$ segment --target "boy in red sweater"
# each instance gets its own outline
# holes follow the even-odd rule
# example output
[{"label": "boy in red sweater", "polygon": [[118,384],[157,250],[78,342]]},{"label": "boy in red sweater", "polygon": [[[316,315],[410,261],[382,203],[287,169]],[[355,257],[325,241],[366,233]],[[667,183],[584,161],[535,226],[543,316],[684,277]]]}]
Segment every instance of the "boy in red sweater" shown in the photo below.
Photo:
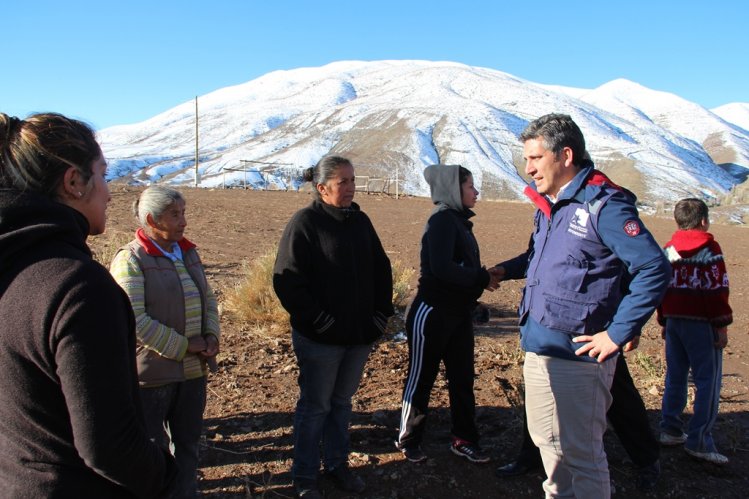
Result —
[{"label": "boy in red sweater", "polygon": [[[678,202],[673,210],[678,229],[664,248],[672,267],[672,277],[662,304],[658,309],[658,320],[663,329],[663,336],[666,342],[666,357],[667,369],[663,399],[660,441],[662,445],[684,445],[685,451],[691,456],[717,464],[727,464],[728,458],[717,451],[711,432],[718,413],[722,373],[722,350],[727,344],[727,327],[732,321],[732,311],[728,301],[729,291],[727,274],[721,248],[709,232],[708,206],[697,198],[687,198]],[[687,401],[688,374],[691,369],[696,391],[693,414],[686,434],[682,429],[681,415]]]}]

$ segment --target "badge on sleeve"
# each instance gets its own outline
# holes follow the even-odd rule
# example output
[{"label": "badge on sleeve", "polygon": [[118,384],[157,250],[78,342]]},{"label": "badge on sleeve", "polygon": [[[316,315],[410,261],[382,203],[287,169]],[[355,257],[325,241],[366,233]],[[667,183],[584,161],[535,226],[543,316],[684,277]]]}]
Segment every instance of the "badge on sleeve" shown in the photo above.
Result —
[{"label": "badge on sleeve", "polygon": [[641,229],[638,220],[632,219],[626,221],[623,228],[625,233],[631,237],[635,237],[640,233]]}]

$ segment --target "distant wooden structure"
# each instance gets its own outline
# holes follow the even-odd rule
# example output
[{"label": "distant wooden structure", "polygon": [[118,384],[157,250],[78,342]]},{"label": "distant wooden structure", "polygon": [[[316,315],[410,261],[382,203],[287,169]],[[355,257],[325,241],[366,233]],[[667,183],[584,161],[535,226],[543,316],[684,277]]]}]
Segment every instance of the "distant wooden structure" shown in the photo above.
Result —
[{"label": "distant wooden structure", "polygon": [[[301,177],[302,169],[292,164],[287,163],[269,162],[254,160],[240,160],[241,165],[237,167],[223,167],[223,188],[227,188],[226,179],[227,172],[242,172],[243,176],[240,188],[247,189],[249,185],[256,186],[260,185],[262,190],[271,190],[272,186],[278,184],[279,180],[283,180],[284,190],[288,191],[293,184],[294,179]],[[394,178],[375,177],[366,175],[355,175],[355,187],[357,192],[374,193],[379,193],[398,196],[400,189],[399,181]],[[253,174],[261,177],[261,182],[254,182],[248,183],[248,174]],[[277,180],[271,183],[271,179]]]},{"label": "distant wooden structure", "polygon": [[356,192],[393,194],[392,190],[395,190],[396,196],[398,192],[397,180],[391,178],[387,178],[364,176],[357,176],[355,178]]},{"label": "distant wooden structure", "polygon": [[[242,188],[247,190],[247,173],[260,175],[262,182],[262,190],[268,190],[273,183],[269,181],[271,177],[284,180],[284,190],[288,191],[294,178],[299,176],[300,170],[292,164],[286,163],[268,162],[253,160],[240,160],[241,166],[237,167],[223,167],[223,188],[226,188],[226,172],[243,172]],[[267,165],[258,167],[252,165]]]}]

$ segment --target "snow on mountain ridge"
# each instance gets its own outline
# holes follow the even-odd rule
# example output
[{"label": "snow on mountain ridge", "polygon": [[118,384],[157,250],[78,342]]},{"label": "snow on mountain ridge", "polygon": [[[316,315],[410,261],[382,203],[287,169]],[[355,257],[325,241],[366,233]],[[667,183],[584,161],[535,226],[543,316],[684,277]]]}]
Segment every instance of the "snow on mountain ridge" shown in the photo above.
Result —
[{"label": "snow on mountain ridge", "polygon": [[713,113],[719,116],[726,121],[742,128],[745,130],[749,131],[749,103],[731,103],[711,109]]},{"label": "snow on mountain ridge", "polygon": [[[745,131],[712,112],[699,105],[667,92],[652,90],[641,85],[624,79],[618,79],[607,83],[581,96],[582,100],[618,114],[632,114],[632,109],[645,116],[654,124],[675,134],[694,141],[708,152],[719,163],[726,156],[721,153],[726,147],[732,149],[735,154],[727,161],[744,168],[749,168],[749,137]],[[630,113],[623,113],[622,104],[630,107]]]},{"label": "snow on mountain ridge", "polygon": [[[589,150],[597,162],[630,165],[630,174],[642,182],[638,194],[643,199],[675,199],[691,192],[715,198],[738,181],[716,165],[701,144],[710,139],[737,165],[749,166],[749,133],[698,106],[671,94],[656,92],[626,80],[615,80],[590,91],[536,84],[499,71],[449,62],[409,61],[340,61],[321,67],[275,71],[245,83],[216,90],[199,98],[201,169],[203,187],[243,181],[243,172],[226,173],[225,167],[239,167],[242,159],[307,167],[329,151],[350,154],[356,164],[383,176],[393,176],[396,163],[404,191],[420,195],[429,193],[420,171],[427,165],[438,161],[464,164],[473,170],[478,186],[485,180],[503,197],[520,197],[525,182],[513,164],[522,148],[516,138],[528,121],[548,112],[563,112],[572,115],[585,133]],[[194,152],[194,102],[187,102],[138,124],[112,127],[98,133],[110,166],[110,176],[155,181],[169,174],[171,183],[192,183],[190,169]],[[690,122],[695,130],[681,131],[678,122]],[[616,180],[616,168],[608,172]],[[260,177],[250,175],[255,183]]]}]

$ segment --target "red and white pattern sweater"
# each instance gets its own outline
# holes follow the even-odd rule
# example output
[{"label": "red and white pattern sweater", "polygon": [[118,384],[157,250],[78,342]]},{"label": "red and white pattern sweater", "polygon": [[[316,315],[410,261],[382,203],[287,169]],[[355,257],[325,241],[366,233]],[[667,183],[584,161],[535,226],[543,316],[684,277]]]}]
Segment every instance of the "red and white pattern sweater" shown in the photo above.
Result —
[{"label": "red and white pattern sweater", "polygon": [[658,310],[658,323],[664,326],[667,318],[679,318],[709,322],[716,328],[724,327],[732,323],[732,310],[728,302],[729,292],[729,282],[721,248],[710,233],[700,230],[677,230],[664,248],[667,256],[672,265],[672,276],[664,299]]}]

